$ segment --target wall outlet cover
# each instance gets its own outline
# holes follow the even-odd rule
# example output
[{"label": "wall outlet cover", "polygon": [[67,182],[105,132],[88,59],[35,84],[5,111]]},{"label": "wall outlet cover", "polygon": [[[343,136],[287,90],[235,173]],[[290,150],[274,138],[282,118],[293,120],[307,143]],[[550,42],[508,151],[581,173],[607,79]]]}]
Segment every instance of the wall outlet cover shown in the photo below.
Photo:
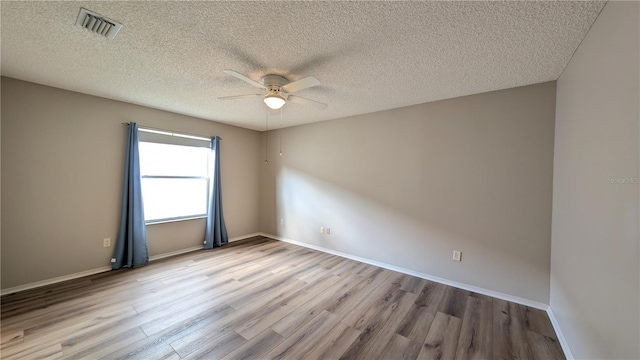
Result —
[{"label": "wall outlet cover", "polygon": [[454,250],[453,253],[453,260],[457,261],[461,261],[461,251]]}]

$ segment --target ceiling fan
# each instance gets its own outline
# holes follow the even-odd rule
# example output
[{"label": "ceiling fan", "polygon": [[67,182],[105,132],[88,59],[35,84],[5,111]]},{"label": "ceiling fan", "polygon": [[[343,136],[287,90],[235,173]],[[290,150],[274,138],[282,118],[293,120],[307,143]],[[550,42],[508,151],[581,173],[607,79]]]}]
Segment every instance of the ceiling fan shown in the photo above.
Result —
[{"label": "ceiling fan", "polygon": [[262,77],[260,82],[254,80],[233,70],[223,70],[227,74],[233,76],[267,92],[260,94],[249,94],[232,96],[220,97],[219,100],[227,100],[258,97],[263,97],[263,100],[268,107],[275,110],[280,109],[288,101],[302,105],[307,105],[319,108],[323,108],[327,106],[326,104],[291,94],[301,90],[320,85],[320,81],[314,77],[307,77],[298,81],[290,82],[283,76],[272,74],[268,74]]}]

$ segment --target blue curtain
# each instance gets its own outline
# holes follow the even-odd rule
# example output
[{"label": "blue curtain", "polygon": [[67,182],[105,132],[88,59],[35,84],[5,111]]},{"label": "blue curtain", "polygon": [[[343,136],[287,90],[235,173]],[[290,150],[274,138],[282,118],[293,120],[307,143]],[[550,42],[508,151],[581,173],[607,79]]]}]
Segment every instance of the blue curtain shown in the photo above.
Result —
[{"label": "blue curtain", "polygon": [[124,179],[121,216],[119,232],[115,245],[112,261],[112,269],[118,269],[124,267],[130,268],[144,265],[149,262],[148,251],[146,239],[146,233],[140,173],[138,127],[136,123],[130,122],[128,128],[128,136],[124,174]]},{"label": "blue curtain", "polygon": [[204,247],[209,249],[214,247],[218,247],[228,242],[228,236],[224,220],[222,207],[221,188],[220,163],[220,138],[216,136],[211,139],[210,174],[209,188],[208,197],[208,212],[206,230],[204,243]]}]

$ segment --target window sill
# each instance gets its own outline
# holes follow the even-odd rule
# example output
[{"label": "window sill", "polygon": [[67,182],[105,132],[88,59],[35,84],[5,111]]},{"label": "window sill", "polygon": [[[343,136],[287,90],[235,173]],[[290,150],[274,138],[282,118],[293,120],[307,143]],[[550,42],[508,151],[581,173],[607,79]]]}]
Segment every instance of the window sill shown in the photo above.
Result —
[{"label": "window sill", "polygon": [[147,222],[145,222],[145,225],[152,225],[168,223],[174,222],[185,221],[200,219],[205,219],[208,217],[205,215],[201,215],[203,216],[199,216],[180,218],[168,219],[154,220]]}]

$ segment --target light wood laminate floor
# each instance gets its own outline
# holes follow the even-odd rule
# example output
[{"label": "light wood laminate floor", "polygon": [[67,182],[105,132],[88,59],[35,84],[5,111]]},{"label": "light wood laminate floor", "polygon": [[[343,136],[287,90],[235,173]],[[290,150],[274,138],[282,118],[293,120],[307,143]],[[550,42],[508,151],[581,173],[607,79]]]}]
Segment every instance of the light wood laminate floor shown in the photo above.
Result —
[{"label": "light wood laminate floor", "polygon": [[142,268],[113,271],[1,297],[1,359],[66,358],[73,359],[439,359],[565,359],[546,312],[297,246],[263,238],[255,238],[207,251],[203,250],[154,262]]}]

